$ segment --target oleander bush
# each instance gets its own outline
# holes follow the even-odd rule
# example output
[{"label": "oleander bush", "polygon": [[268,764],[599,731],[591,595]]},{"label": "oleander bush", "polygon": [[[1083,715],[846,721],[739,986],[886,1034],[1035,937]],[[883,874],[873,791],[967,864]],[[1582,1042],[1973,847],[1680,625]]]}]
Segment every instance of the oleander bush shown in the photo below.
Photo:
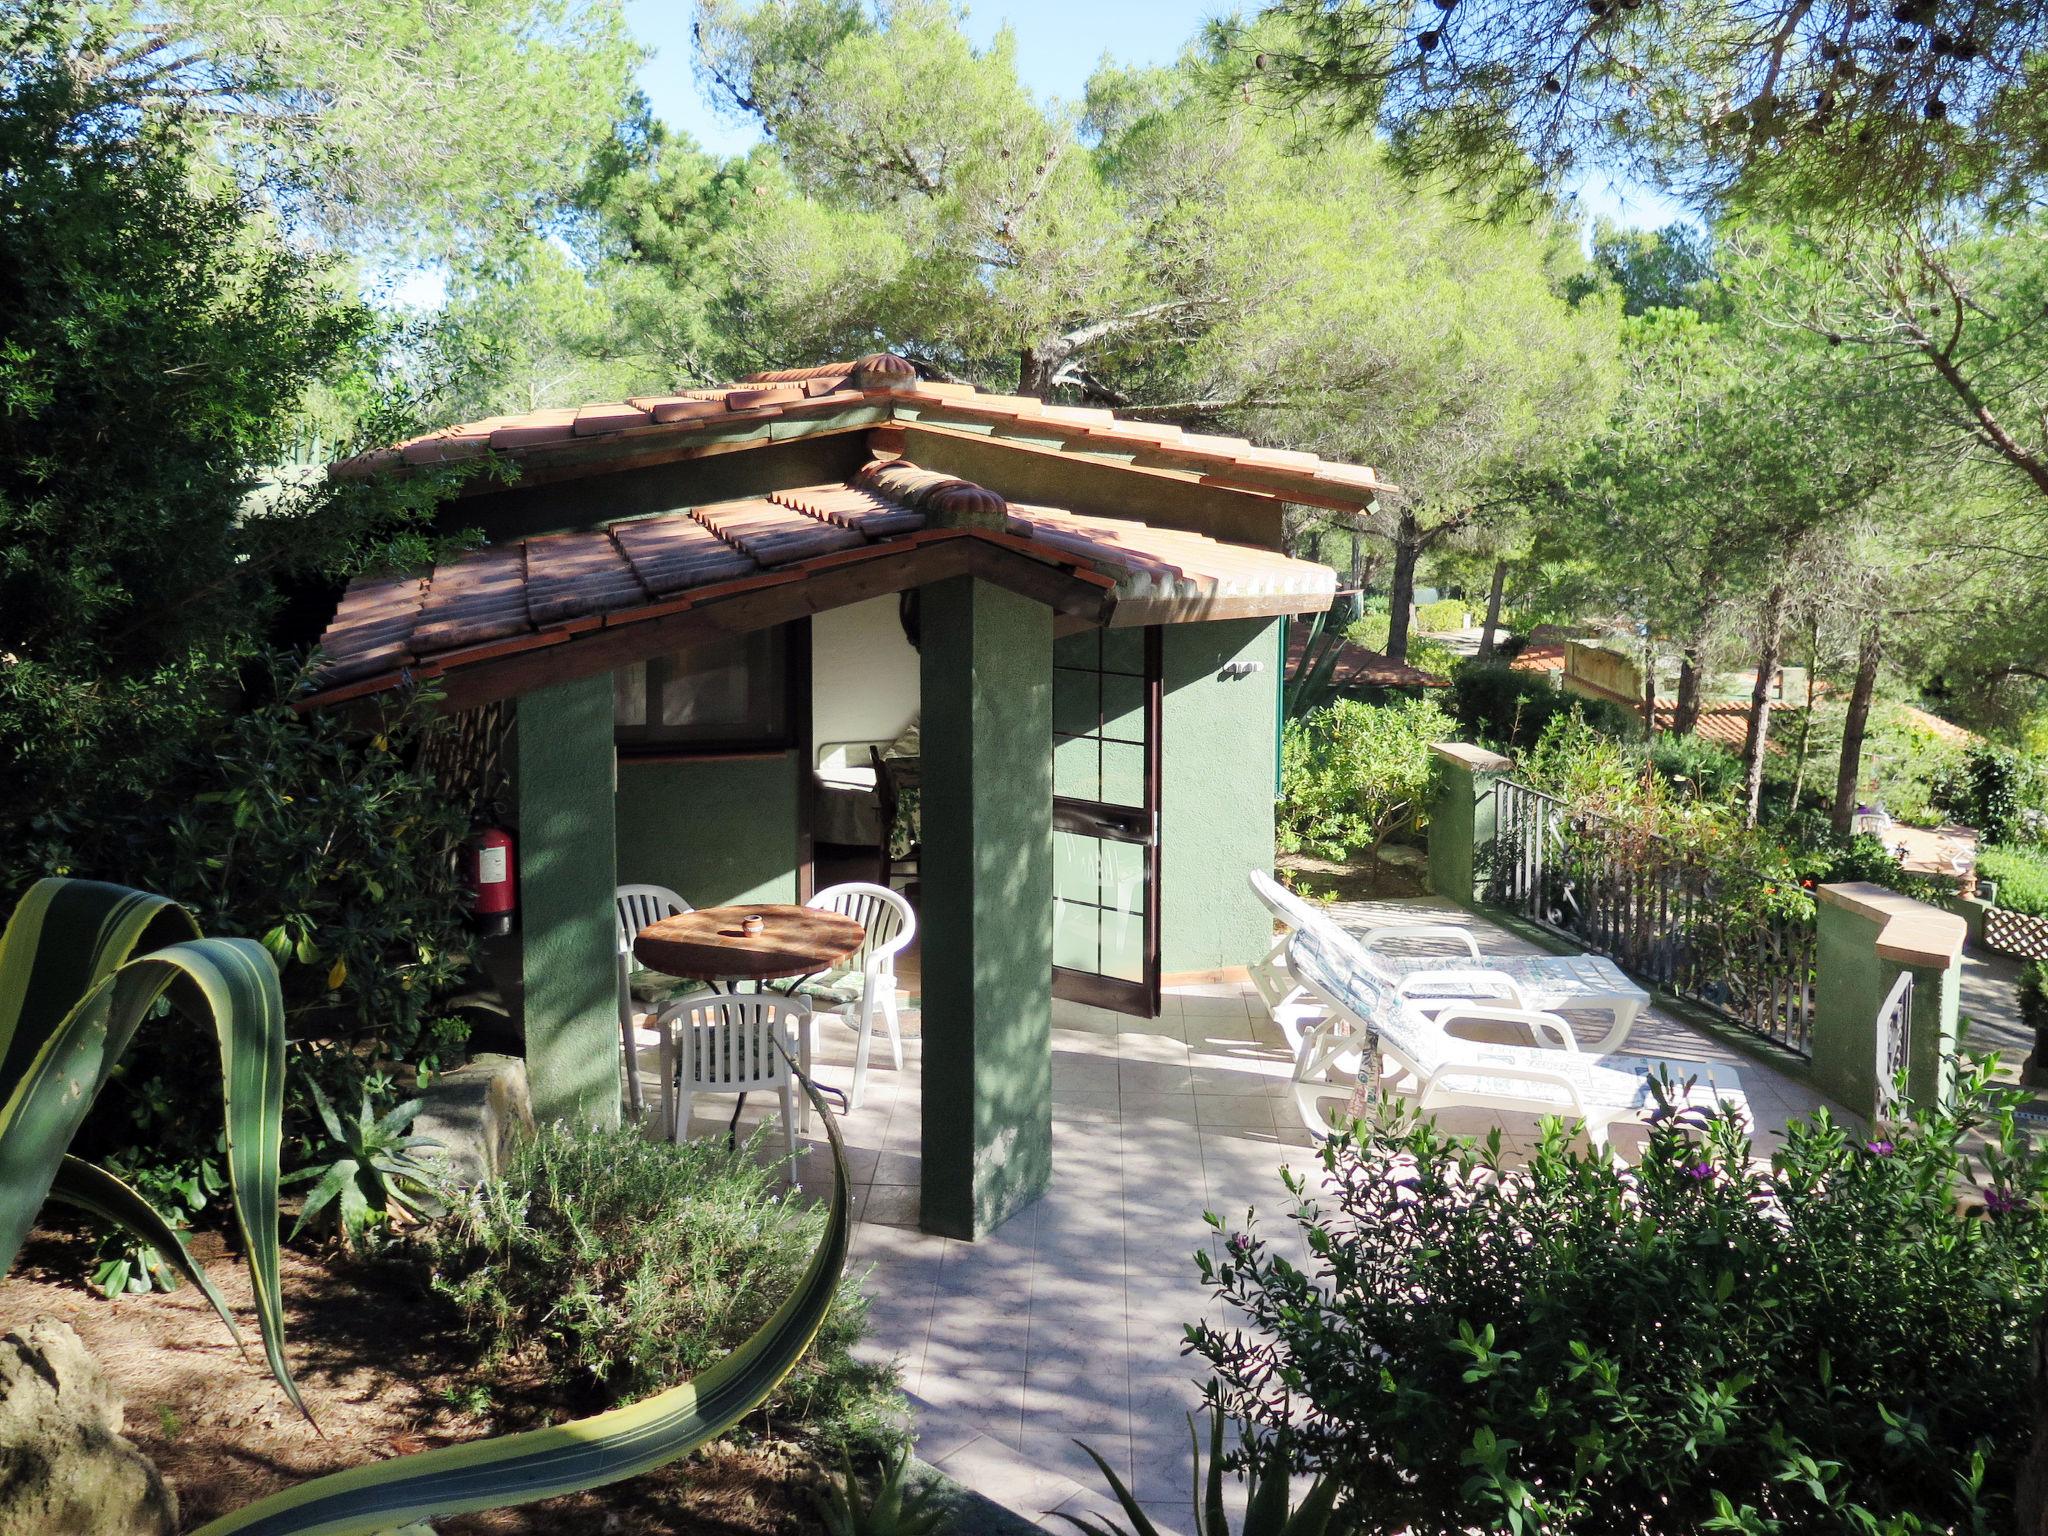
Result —
[{"label": "oleander bush", "polygon": [[[472,1335],[485,1346],[485,1372],[496,1386],[538,1373],[581,1411],[633,1401],[691,1378],[755,1333],[794,1289],[818,1245],[826,1217],[822,1206],[780,1188],[780,1168],[747,1144],[729,1149],[722,1138],[676,1144],[648,1140],[638,1129],[578,1131],[556,1124],[527,1139],[503,1174],[459,1203],[434,1239],[434,1287],[460,1305]],[[848,1277],[815,1343],[752,1422],[796,1434],[827,1455],[880,1461],[906,1441],[894,1367],[857,1361],[850,1352],[866,1331],[866,1303],[854,1278]]]},{"label": "oleander bush", "polygon": [[1456,723],[1431,699],[1402,699],[1378,706],[1344,699],[1286,725],[1282,746],[1282,791],[1277,815],[1280,848],[1339,860],[1376,850],[1387,837],[1420,829],[1426,808],[1432,763],[1431,745],[1456,736]]},{"label": "oleander bush", "polygon": [[[1306,1263],[1297,1263],[1250,1218],[1197,1261],[1242,1324],[1192,1326],[1188,1348],[1212,1368],[1211,1401],[1286,1453],[1296,1474],[1333,1477],[1343,1489],[1339,1517],[1365,1532],[1661,1533],[1988,1532],[2011,1529],[2014,1480],[2031,1434],[2031,1332],[2048,1299],[2048,1158],[2014,1130],[2015,1095],[1994,1088],[1988,1067],[1965,1070],[1954,1114],[1923,1112],[1875,1132],[1853,1131],[1822,1112],[1793,1126],[1767,1172],[1759,1170],[1739,1111],[1658,1111],[1634,1167],[1584,1149],[1554,1121],[1522,1169],[1503,1162],[1497,1132],[1482,1144],[1446,1135],[1397,1105],[1324,1145],[1319,1177],[1284,1173]],[[1979,1158],[1964,1149],[1980,1133],[1992,1149]]]}]

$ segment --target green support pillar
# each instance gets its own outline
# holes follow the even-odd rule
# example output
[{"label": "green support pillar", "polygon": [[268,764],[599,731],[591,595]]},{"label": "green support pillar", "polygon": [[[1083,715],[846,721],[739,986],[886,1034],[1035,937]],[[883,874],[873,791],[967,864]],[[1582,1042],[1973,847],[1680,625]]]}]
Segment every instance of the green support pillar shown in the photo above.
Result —
[{"label": "green support pillar", "polygon": [[1049,608],[975,578],[960,577],[921,588],[922,726],[921,1004],[924,1023],[922,1078],[922,1225],[927,1231],[963,1239],[979,1238],[1044,1191],[1051,1175],[1052,747],[1051,690],[1052,616]]},{"label": "green support pillar", "polygon": [[1484,858],[1494,839],[1497,817],[1494,783],[1512,768],[1511,760],[1497,753],[1464,743],[1440,742],[1431,747],[1435,757],[1428,829],[1428,873],[1431,892],[1468,907],[1475,905],[1485,881]]},{"label": "green support pillar", "polygon": [[1948,1105],[1954,1088],[1950,1059],[1958,1045],[1962,948],[1968,927],[1963,917],[1865,881],[1822,886],[1818,892],[1815,997],[1812,1055],[1816,1085],[1845,1106],[1867,1116],[1874,1109],[1879,1083],[1877,1028],[1879,1015],[1901,973],[1912,972],[1914,983],[1907,1056],[1909,1097],[1915,1104]]},{"label": "green support pillar", "polygon": [[617,1125],[620,1106],[620,1055],[613,906],[615,874],[615,787],[612,682],[609,674],[532,691],[518,699],[516,780],[519,810],[519,884],[524,1030],[529,1083],[536,1118],[585,1125]]}]

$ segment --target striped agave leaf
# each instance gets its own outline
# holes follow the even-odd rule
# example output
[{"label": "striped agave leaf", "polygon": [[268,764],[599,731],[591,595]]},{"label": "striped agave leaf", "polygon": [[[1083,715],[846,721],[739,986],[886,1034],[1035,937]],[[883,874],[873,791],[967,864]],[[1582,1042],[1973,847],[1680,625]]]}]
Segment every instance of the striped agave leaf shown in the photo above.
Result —
[{"label": "striped agave leaf", "polygon": [[[167,992],[184,1012],[212,1023],[220,1046],[232,1202],[245,1242],[261,1336],[270,1370],[302,1413],[306,1411],[284,1360],[277,1215],[284,1051],[283,1001],[276,967],[262,947],[246,939],[202,938],[191,915],[166,898],[100,882],[46,878],[29,889],[0,935],[0,1274],[13,1263],[40,1207],[54,1193],[75,1203],[97,1202],[101,1213],[133,1225],[132,1191],[102,1171],[66,1164],[70,1141],[142,1023]],[[158,1246],[167,1260],[197,1275],[195,1264],[160,1220],[139,1234]],[[202,1279],[201,1288],[225,1318],[219,1296]]]},{"label": "striped agave leaf", "polygon": [[848,1243],[849,1207],[843,1149],[837,1125],[823,1100],[806,1081],[804,1087],[827,1130],[834,1166],[834,1187],[824,1239],[795,1290],[755,1335],[689,1382],[609,1412],[557,1426],[366,1464],[286,1490],[205,1526],[196,1536],[372,1536],[433,1518],[541,1500],[639,1475],[715,1439],[763,1402],[809,1347],[829,1312],[844,1270]]},{"label": "striped agave leaf", "polygon": [[192,1257],[181,1235],[141,1194],[111,1172],[67,1153],[63,1158],[47,1198],[79,1208],[111,1224],[124,1227],[149,1244],[207,1299],[246,1358],[247,1349],[228,1305],[197,1260]]}]

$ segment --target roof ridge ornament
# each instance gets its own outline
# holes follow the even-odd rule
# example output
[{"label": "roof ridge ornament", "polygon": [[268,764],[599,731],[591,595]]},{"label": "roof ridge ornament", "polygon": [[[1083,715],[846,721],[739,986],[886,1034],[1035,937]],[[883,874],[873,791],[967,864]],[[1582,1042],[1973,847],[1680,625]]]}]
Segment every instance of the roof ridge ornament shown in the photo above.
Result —
[{"label": "roof ridge ornament", "polygon": [[906,461],[877,459],[865,466],[857,477],[857,484],[882,496],[925,512],[929,528],[977,529],[999,532],[1008,531],[1010,505],[1001,495],[969,481],[921,468]]},{"label": "roof ridge ornament", "polygon": [[859,389],[898,392],[915,388],[918,382],[915,367],[904,358],[889,352],[875,352],[850,360],[800,368],[765,370],[746,375],[745,383],[751,385],[814,385],[829,380]]}]

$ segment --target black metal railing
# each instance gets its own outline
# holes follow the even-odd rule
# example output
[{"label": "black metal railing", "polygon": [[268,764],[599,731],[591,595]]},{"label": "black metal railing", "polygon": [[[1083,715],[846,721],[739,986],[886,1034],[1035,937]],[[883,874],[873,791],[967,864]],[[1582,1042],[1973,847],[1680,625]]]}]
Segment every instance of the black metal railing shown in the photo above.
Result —
[{"label": "black metal railing", "polygon": [[1813,919],[1737,914],[1716,899],[1715,879],[1660,836],[1592,812],[1577,811],[1558,798],[1508,779],[1495,783],[1496,830],[1488,867],[1488,901],[1611,958],[1642,981],[1705,1006],[1801,1055],[1810,1055],[1816,943]]}]

